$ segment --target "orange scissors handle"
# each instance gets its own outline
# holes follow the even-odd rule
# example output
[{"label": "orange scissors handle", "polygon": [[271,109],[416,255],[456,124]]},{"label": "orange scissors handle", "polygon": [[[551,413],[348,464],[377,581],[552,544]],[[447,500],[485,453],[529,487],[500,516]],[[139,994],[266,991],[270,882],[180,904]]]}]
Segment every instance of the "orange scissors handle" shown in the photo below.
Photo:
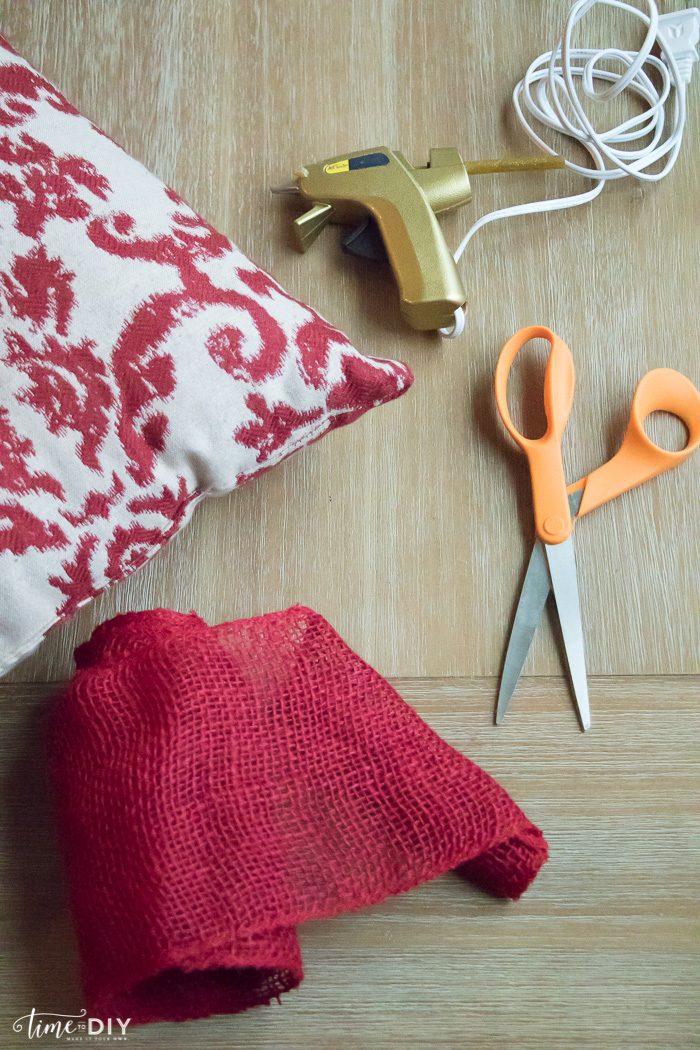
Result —
[{"label": "orange scissors handle", "polygon": [[[584,490],[578,514],[578,518],[621,494],[682,463],[700,446],[700,393],[687,377],[671,369],[661,368],[648,372],[639,383],[633,399],[629,424],[619,451],[607,462],[588,475],[569,487],[569,492]],[[655,411],[667,412],[679,418],[688,430],[688,442],[682,450],[670,451],[656,445],[644,431],[644,420]]]},{"label": "orange scissors handle", "polygon": [[[562,435],[572,407],[575,379],[573,360],[569,347],[548,328],[541,326],[531,326],[519,330],[503,347],[496,367],[495,378],[495,391],[497,406],[505,427],[527,456],[530,470],[537,536],[545,543],[557,544],[567,540],[573,527],[570,513],[562,457]],[[517,355],[526,343],[535,338],[543,338],[549,341],[551,347],[544,378],[544,406],[547,423],[545,434],[539,439],[526,439],[516,428],[509,413],[507,401],[507,383],[510,370]]]}]

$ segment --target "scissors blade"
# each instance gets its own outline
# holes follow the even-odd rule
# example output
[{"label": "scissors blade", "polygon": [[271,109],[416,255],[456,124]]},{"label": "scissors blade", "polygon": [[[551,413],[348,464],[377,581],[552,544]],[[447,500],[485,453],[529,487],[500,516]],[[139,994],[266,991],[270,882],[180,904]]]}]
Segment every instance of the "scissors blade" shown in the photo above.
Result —
[{"label": "scissors blade", "polygon": [[519,599],[510,635],[500,684],[495,721],[497,725],[501,724],[518,681],[551,588],[550,576],[543,544],[538,539],[534,544]]},{"label": "scissors blade", "polygon": [[[519,599],[510,635],[500,683],[495,722],[500,726],[520,676],[551,589],[551,580],[543,543],[537,539],[534,544]],[[569,495],[570,512],[574,518],[577,514],[583,494],[582,490]]]},{"label": "scissors blade", "polygon": [[573,542],[573,535],[560,544],[545,544],[545,551],[565,647],[571,682],[582,728],[587,731],[591,724],[584,649],[584,644]]}]

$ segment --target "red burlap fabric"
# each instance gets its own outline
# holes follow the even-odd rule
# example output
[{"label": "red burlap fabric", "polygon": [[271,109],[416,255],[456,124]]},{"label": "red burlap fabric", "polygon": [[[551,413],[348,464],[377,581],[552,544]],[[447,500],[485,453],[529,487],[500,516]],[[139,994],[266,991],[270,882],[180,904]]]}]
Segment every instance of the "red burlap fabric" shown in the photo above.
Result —
[{"label": "red burlap fabric", "polygon": [[50,733],[50,763],[81,956],[86,1003],[90,1015],[132,1017],[132,1023],[193,1018],[267,1002],[299,984],[303,972],[295,927],[305,921],[371,905],[452,869],[495,895],[518,898],[548,856],[545,840],[501,787],[482,770],[441,740],[379,674],[361,660],[318,613],[296,606],[284,612],[210,627],[198,617],[162,610],[121,616],[103,625],[76,652],[77,674],[56,705]]}]

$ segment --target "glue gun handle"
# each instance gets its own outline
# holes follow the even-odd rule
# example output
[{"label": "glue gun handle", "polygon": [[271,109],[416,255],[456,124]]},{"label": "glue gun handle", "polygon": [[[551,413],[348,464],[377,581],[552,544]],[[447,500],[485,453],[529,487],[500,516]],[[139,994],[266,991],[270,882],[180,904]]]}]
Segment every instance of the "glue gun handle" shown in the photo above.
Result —
[{"label": "glue gun handle", "polygon": [[455,310],[464,304],[466,297],[453,257],[448,248],[435,215],[423,194],[416,186],[415,193],[406,192],[400,206],[389,198],[375,198],[365,202],[379,227],[399,289],[402,315],[413,328],[424,330],[434,330],[451,324]]}]

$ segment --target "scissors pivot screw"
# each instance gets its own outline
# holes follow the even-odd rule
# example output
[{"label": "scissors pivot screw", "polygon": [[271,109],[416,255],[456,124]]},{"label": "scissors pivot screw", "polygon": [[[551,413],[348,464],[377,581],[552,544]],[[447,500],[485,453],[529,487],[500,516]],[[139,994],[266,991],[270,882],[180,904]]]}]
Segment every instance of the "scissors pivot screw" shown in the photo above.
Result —
[{"label": "scissors pivot screw", "polygon": [[557,515],[546,518],[543,524],[544,530],[549,534],[554,536],[563,531],[565,527],[565,521]]}]

